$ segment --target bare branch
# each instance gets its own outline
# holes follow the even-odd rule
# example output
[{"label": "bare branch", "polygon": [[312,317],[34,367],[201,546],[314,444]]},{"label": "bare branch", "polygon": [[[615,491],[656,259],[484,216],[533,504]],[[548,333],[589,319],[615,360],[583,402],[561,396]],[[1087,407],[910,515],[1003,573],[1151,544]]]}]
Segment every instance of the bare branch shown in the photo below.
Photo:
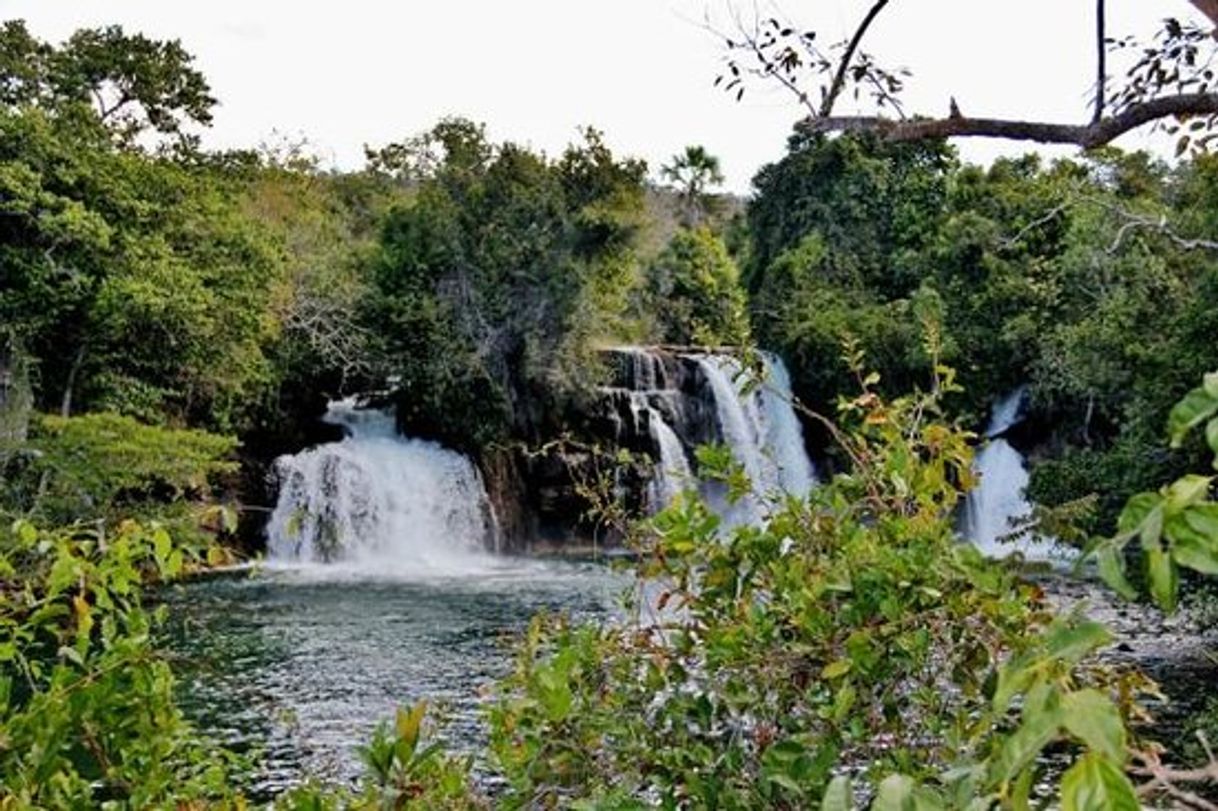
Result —
[{"label": "bare branch", "polygon": [[1179,248],[1186,251],[1205,250],[1218,252],[1218,241],[1197,237],[1182,236],[1174,230],[1164,213],[1146,214],[1127,209],[1091,195],[1079,195],[1069,197],[1051,208],[1043,215],[1027,224],[1016,233],[999,244],[1000,249],[1011,250],[1030,233],[1047,224],[1064,212],[1079,206],[1091,205],[1103,210],[1118,220],[1120,224],[1112,243],[1107,250],[1110,255],[1115,254],[1120,250],[1129,234],[1135,230],[1144,229],[1158,233]]},{"label": "bare branch", "polygon": [[1192,4],[1216,26],[1216,33],[1218,33],[1218,0],[1191,0]]},{"label": "bare branch", "polygon": [[849,42],[842,56],[832,82],[826,94],[819,111],[820,117],[828,117],[831,113],[833,107],[845,84],[847,71],[862,40],[873,22],[890,0],[877,0],[862,21]]},{"label": "bare branch", "polygon": [[803,131],[811,133],[844,132],[874,132],[891,141],[905,141],[955,137],[993,137],[1049,144],[1071,144],[1086,149],[1093,149],[1107,144],[1124,134],[1148,123],[1166,118],[1218,114],[1218,93],[1191,93],[1153,99],[1132,105],[1116,115],[1104,117],[1100,121],[1085,125],[1079,125],[1003,119],[993,119],[952,116],[944,119],[918,119],[900,121],[874,116],[806,118],[799,126]]},{"label": "bare branch", "polygon": [[1177,807],[1207,811],[1218,811],[1217,805],[1193,792],[1180,788],[1179,783],[1218,785],[1218,763],[1212,759],[1202,768],[1186,770],[1175,769],[1162,763],[1159,751],[1153,748],[1147,751],[1134,753],[1134,759],[1139,764],[1130,769],[1132,775],[1151,778],[1136,790],[1140,798],[1149,798],[1164,794],[1176,801]]},{"label": "bare branch", "polygon": [[1096,124],[1102,120],[1105,106],[1105,96],[1107,79],[1106,68],[1107,45],[1106,38],[1106,0],[1097,0],[1096,7],[1096,36],[1097,70],[1094,110],[1092,124]]}]

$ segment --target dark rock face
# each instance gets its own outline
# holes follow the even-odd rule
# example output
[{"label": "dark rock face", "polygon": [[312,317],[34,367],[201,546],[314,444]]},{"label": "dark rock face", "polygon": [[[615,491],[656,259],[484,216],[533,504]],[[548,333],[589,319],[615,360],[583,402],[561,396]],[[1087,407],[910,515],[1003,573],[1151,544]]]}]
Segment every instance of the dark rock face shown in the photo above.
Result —
[{"label": "dark rock face", "polygon": [[[601,359],[607,370],[603,384],[579,401],[557,406],[542,393],[530,409],[545,401],[553,407],[544,429],[531,430],[520,442],[477,449],[472,455],[478,467],[495,514],[496,551],[509,553],[535,551],[547,548],[610,545],[620,539],[620,531],[606,524],[598,508],[609,505],[631,516],[645,515],[663,489],[652,489],[664,479],[656,471],[672,469],[662,461],[682,461],[682,472],[697,473],[691,450],[700,445],[724,441],[714,389],[702,364],[707,350],[647,347],[623,347],[603,350]],[[254,435],[246,446],[254,451],[246,462],[245,502],[272,506],[279,483],[271,473],[272,462],[278,455],[341,438],[341,431],[318,420],[325,408],[323,398],[317,396],[309,419],[290,421],[293,434]],[[248,520],[242,529],[252,548],[262,541],[265,515],[258,513],[259,520]],[[667,460],[662,447],[666,439]]]},{"label": "dark rock face", "polygon": [[[569,438],[536,451],[498,449],[482,455],[479,462],[498,520],[503,551],[526,551],[539,545],[611,543],[617,539],[614,529],[601,526],[587,514],[594,504],[587,494],[588,487],[609,488],[614,498],[634,515],[646,511],[647,490],[655,463],[661,458],[654,421],[662,418],[673,430],[686,448],[721,440],[713,392],[693,352],[652,348],[625,347],[602,350],[610,376],[580,412],[568,415]],[[638,463],[624,465],[617,457],[618,450],[630,451]]]}]

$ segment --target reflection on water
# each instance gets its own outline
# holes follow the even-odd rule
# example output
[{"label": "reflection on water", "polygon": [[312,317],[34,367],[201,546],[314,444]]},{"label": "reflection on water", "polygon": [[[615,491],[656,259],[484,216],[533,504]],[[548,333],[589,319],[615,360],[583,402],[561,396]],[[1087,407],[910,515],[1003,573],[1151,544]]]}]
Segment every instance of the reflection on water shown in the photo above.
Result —
[{"label": "reflection on water", "polygon": [[425,698],[445,705],[448,717],[444,735],[457,748],[472,748],[481,736],[477,710],[480,688],[509,667],[508,637],[539,611],[563,611],[575,617],[602,618],[612,613],[629,579],[594,564],[507,563],[474,576],[405,580],[379,579],[366,573],[326,567],[266,571],[257,575],[201,581],[174,588],[164,596],[171,610],[167,646],[177,660],[184,709],[201,728],[237,748],[261,749],[256,789],[268,793],[299,781],[305,774],[348,780],[360,771],[355,750],[379,720],[391,717],[395,707]]}]

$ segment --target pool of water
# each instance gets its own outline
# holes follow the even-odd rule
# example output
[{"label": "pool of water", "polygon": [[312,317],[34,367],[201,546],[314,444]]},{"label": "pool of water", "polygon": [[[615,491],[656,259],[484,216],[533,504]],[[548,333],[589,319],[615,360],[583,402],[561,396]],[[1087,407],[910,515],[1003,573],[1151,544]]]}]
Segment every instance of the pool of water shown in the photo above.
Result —
[{"label": "pool of water", "polygon": [[309,776],[346,782],[360,772],[357,748],[379,721],[392,717],[395,707],[426,699],[444,712],[443,735],[455,749],[474,749],[483,737],[478,711],[481,689],[510,667],[512,637],[539,611],[564,612],[577,618],[602,619],[612,615],[631,579],[598,564],[504,561],[463,576],[380,577],[375,573],[320,566],[272,570],[205,580],[174,587],[162,595],[171,612],[166,641],[180,679],[183,708],[201,728],[235,748],[256,753],[257,769],[250,787],[258,794],[272,794]]}]

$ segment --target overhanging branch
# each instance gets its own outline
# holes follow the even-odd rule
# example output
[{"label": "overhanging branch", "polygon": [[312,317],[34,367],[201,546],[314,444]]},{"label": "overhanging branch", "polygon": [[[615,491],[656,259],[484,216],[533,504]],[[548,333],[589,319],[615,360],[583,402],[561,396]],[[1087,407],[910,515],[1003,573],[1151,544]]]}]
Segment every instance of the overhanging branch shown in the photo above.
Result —
[{"label": "overhanging branch", "polygon": [[[1132,105],[1121,112],[1084,125],[1064,124],[1032,121],[954,116],[941,119],[919,119],[899,121],[873,116],[835,116],[806,118],[799,126],[803,131],[814,133],[843,132],[874,132],[889,140],[904,141],[959,137],[985,137],[1029,141],[1046,144],[1068,144],[1090,149],[1105,145],[1126,133],[1146,124],[1167,118],[1218,114],[1218,93],[1195,93],[1163,97]],[[1218,14],[1218,0],[1213,1]]]},{"label": "overhanging branch", "polygon": [[877,0],[872,6],[852,36],[842,56],[832,82],[825,96],[820,111],[820,116],[828,116],[845,85],[846,75],[854,56],[869,28],[879,14],[888,4],[891,0]]},{"label": "overhanging branch", "polygon": [[1191,0],[1193,6],[1195,7],[1218,27],[1218,0]]}]

